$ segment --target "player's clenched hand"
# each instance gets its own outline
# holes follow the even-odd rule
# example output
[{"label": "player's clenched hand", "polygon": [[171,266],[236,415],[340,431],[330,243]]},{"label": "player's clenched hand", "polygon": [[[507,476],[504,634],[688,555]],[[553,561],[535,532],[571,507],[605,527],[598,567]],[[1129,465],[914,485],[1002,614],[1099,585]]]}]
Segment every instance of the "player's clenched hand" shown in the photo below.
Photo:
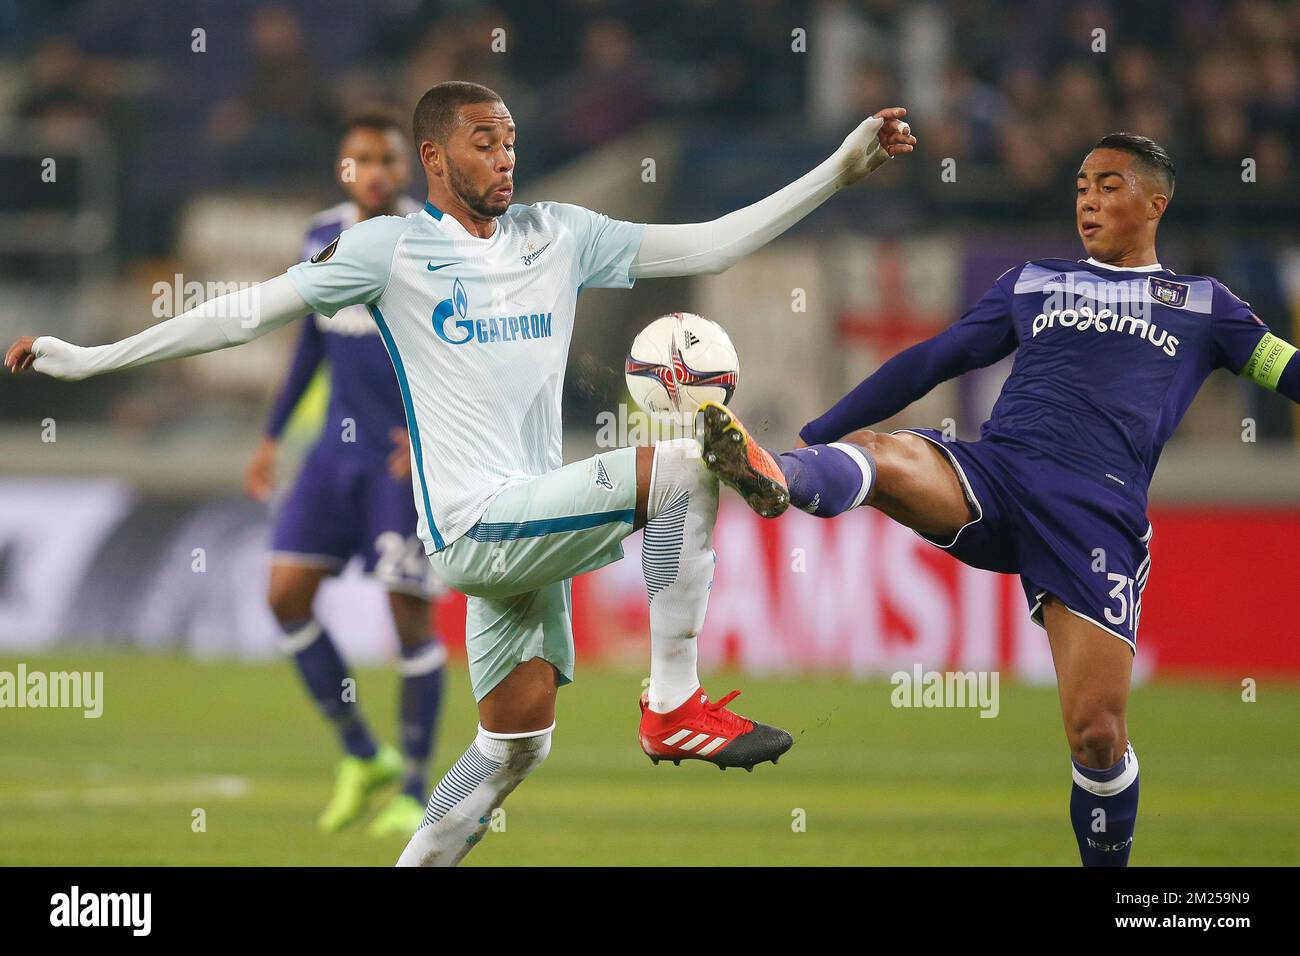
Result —
[{"label": "player's clenched hand", "polygon": [[64,380],[79,380],[85,377],[85,370],[78,357],[82,349],[51,336],[23,336],[16,340],[5,355],[5,365],[14,374],[30,368],[47,375]]},{"label": "player's clenched hand", "polygon": [[264,436],[258,446],[245,472],[244,487],[249,496],[258,501],[266,502],[270,499],[274,486],[275,467],[278,449],[276,441],[268,436]]},{"label": "player's clenched hand", "polygon": [[881,109],[870,118],[862,122],[845,140],[837,152],[842,170],[842,183],[846,185],[856,182],[868,175],[893,156],[912,152],[916,143],[909,126],[904,120],[908,110],[902,107]]},{"label": "player's clenched hand", "polygon": [[904,119],[907,114],[906,108],[900,107],[881,109],[871,118],[882,120],[881,126],[877,133],[878,145],[891,157],[904,153],[912,152],[917,141],[911,133],[910,126]]},{"label": "player's clenched hand", "polygon": [[5,367],[15,374],[30,368],[35,358],[32,348],[36,337],[32,336],[23,336],[18,338],[8,350],[4,360]]},{"label": "player's clenched hand", "polygon": [[390,432],[390,437],[394,444],[394,450],[390,453],[387,463],[388,471],[393,478],[399,480],[408,480],[411,476],[411,454],[407,433],[401,429],[394,428]]}]

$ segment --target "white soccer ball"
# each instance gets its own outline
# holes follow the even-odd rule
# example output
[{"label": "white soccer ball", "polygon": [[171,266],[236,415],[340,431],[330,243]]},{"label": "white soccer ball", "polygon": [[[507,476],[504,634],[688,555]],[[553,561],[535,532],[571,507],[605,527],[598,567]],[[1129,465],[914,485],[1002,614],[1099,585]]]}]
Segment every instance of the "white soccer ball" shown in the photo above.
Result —
[{"label": "white soccer ball", "polygon": [[625,364],[625,377],[629,391],[638,405],[653,416],[692,416],[705,401],[713,401],[725,404],[732,398],[738,383],[739,365],[737,352],[726,332],[716,323],[692,313],[676,312],[655,319],[634,340]]}]

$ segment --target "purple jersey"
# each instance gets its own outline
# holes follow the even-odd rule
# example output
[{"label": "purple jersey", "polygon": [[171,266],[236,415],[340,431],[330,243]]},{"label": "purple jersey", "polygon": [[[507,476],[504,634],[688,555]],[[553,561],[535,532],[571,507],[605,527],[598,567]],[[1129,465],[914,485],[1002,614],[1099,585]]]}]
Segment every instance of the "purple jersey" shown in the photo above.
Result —
[{"label": "purple jersey", "polygon": [[[313,314],[304,321],[291,368],[273,406],[265,431],[270,437],[278,438],[293,410],[312,379],[322,360],[329,360],[330,391],[326,425],[319,444],[374,459],[385,459],[395,446],[390,432],[395,429],[406,435],[405,411],[391,360],[371,316],[363,305],[344,308],[331,318]],[[311,258],[356,222],[357,209],[354,203],[345,202],[314,216],[301,251],[303,260]],[[417,212],[420,205],[403,197],[399,213]]]},{"label": "purple jersey", "polygon": [[1045,457],[1076,472],[1127,487],[1143,500],[1159,455],[1206,377],[1216,368],[1241,371],[1268,330],[1247,305],[1214,278],[1179,275],[1156,266],[1122,270],[1091,261],[1043,259],[1007,271],[961,319],[939,335],[894,357],[825,415],[806,426],[801,435],[808,444],[829,441],[894,414],[944,380],[1015,353],[1014,365],[980,437],[1017,445],[1030,455]]},{"label": "purple jersey", "polygon": [[1044,600],[1052,594],[1073,612],[1135,647],[1143,593],[1150,571],[1152,530],[1146,516],[1147,488],[1162,449],[1207,376],[1216,368],[1249,373],[1254,380],[1300,402],[1300,368],[1291,346],[1274,338],[1246,304],[1213,278],[1177,275],[1158,266],[1120,270],[1091,260],[1044,259],[1010,269],[953,327],[895,356],[824,415],[805,426],[800,435],[808,445],[823,444],[894,415],[942,381],[1015,353],[1013,368],[977,442],[955,441],[929,429],[911,429],[946,455],[956,471],[969,506],[970,520],[953,535],[921,535],[970,566],[1020,575],[1032,617],[1041,625]]}]

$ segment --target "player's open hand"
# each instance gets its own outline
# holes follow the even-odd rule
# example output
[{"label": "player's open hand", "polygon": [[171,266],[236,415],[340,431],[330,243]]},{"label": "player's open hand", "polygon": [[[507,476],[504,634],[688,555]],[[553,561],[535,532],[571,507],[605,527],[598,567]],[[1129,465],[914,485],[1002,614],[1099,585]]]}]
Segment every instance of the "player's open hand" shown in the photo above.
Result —
[{"label": "player's open hand", "polygon": [[394,444],[394,448],[387,459],[387,467],[390,474],[395,480],[408,480],[411,476],[411,455],[408,434],[402,429],[395,428],[390,431],[390,437]]},{"label": "player's open hand", "polygon": [[859,125],[845,140],[837,152],[842,167],[842,183],[846,185],[856,182],[865,177],[894,156],[912,152],[917,141],[905,119],[908,111],[902,107],[891,107],[879,111]]}]

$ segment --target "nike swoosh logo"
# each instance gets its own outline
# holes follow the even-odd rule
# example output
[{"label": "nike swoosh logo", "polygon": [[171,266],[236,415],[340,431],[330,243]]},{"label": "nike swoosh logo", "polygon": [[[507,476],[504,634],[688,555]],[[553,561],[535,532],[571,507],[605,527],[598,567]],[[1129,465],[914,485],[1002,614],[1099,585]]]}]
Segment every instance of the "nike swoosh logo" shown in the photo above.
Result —
[{"label": "nike swoosh logo", "polygon": [[436,271],[451,265],[458,264],[458,262],[453,262],[445,263],[435,266],[430,261],[427,265],[428,271]]}]

